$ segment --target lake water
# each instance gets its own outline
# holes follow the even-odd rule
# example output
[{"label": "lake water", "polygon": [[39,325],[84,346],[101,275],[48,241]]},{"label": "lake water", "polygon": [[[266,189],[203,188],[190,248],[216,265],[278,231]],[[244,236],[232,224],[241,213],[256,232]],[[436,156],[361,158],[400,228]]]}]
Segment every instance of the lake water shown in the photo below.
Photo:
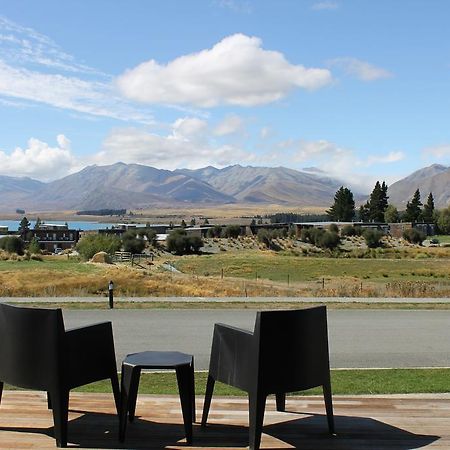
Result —
[{"label": "lake water", "polygon": [[[84,221],[68,221],[69,229],[81,230],[85,231],[102,229],[107,228],[111,228],[113,224],[111,223],[88,222]],[[0,226],[8,226],[9,231],[17,231],[20,223],[20,221],[10,220],[0,220]],[[65,221],[55,221],[51,220],[53,221],[48,221],[48,223],[56,224],[60,224],[62,225],[66,223]],[[30,220],[31,225],[30,227],[32,230],[36,221]]]}]

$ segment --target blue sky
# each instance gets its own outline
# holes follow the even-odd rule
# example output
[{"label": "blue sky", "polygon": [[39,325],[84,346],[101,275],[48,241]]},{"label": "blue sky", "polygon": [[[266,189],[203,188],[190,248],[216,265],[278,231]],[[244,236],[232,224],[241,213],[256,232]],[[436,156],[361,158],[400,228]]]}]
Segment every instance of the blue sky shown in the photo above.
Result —
[{"label": "blue sky", "polygon": [[138,163],[166,169],[212,165],[222,167],[233,164],[319,169],[360,191],[368,191],[377,179],[390,183],[434,162],[450,166],[450,32],[448,26],[450,3],[445,0],[295,0],[99,1],[47,1],[17,0],[0,4],[0,174],[50,180],[72,173],[89,164]]}]

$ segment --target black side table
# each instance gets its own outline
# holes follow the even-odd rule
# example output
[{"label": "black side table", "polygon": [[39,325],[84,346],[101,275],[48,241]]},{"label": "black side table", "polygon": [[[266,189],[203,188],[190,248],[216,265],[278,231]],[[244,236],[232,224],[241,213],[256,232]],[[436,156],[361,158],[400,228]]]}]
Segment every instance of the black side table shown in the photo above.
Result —
[{"label": "black side table", "polygon": [[192,355],[174,351],[146,351],[127,355],[122,364],[121,385],[120,421],[119,430],[119,441],[124,442],[127,420],[127,414],[130,422],[134,420],[141,369],[174,369],[176,373],[182,410],[186,439],[188,444],[192,444],[192,424],[195,420],[195,398],[194,375],[194,359]]}]

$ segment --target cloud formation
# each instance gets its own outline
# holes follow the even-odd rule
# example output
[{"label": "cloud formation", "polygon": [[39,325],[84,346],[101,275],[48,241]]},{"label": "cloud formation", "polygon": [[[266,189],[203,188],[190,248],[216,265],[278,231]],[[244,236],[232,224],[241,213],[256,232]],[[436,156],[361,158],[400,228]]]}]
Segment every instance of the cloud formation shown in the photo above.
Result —
[{"label": "cloud formation", "polygon": [[238,133],[243,131],[244,123],[243,119],[238,116],[233,114],[228,116],[224,119],[216,126],[214,130],[214,134],[218,136],[223,136]]},{"label": "cloud formation", "polygon": [[149,60],[126,72],[117,79],[117,85],[124,95],[133,100],[149,103],[174,104],[189,104],[205,108],[221,105],[253,106],[267,104],[283,98],[293,89],[300,88],[311,90],[320,88],[332,82],[331,74],[328,69],[311,68],[290,64],[281,52],[263,50],[261,39],[240,34],[235,34],[225,38],[210,49],[182,56],[164,65],[154,60]]},{"label": "cloud formation", "polygon": [[325,1],[319,1],[314,3],[311,7],[312,10],[335,10],[339,8],[339,4],[335,1],[327,0]]},{"label": "cloud formation", "polygon": [[103,142],[101,151],[94,156],[90,163],[103,164],[109,164],[119,161],[127,163],[137,163],[166,169],[191,168],[198,168],[210,165],[221,167],[240,162],[250,162],[255,156],[232,145],[213,143],[206,122],[195,118],[183,118],[174,122],[170,133],[164,136],[133,127],[113,129]]},{"label": "cloud formation", "polygon": [[362,81],[368,82],[392,77],[394,75],[387,70],[376,66],[365,61],[350,57],[341,57],[329,61],[330,66],[334,66],[340,68],[348,75],[353,76]]},{"label": "cloud formation", "polygon": [[55,179],[66,175],[72,168],[76,166],[76,160],[72,153],[69,139],[61,134],[57,136],[57,146],[52,146],[35,138],[30,138],[27,144],[27,148],[16,147],[10,154],[0,150],[0,172],[2,175],[15,176],[25,176],[46,181]]},{"label": "cloud formation", "polygon": [[439,145],[428,147],[422,150],[422,154],[425,156],[431,156],[435,158],[444,159],[442,158],[450,157],[450,144],[441,144],[443,145]]}]

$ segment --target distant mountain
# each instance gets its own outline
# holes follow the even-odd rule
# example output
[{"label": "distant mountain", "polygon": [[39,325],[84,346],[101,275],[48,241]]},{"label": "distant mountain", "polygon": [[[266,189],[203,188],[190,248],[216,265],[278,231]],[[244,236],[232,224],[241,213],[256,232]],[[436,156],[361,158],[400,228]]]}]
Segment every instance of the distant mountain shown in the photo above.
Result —
[{"label": "distant mountain", "polygon": [[450,205],[450,167],[434,164],[417,171],[406,177],[394,183],[388,189],[389,201],[400,209],[405,209],[407,203],[412,197],[417,188],[420,190],[422,202],[425,202],[430,192],[432,191],[436,208],[442,208]]},{"label": "distant mountain", "polygon": [[[317,206],[330,206],[335,193],[342,183],[327,177],[323,174],[303,172],[283,167],[244,167],[236,165],[220,169],[210,166],[195,170],[183,169],[171,171],[135,164],[116,163],[108,166],[88,166],[79,172],[49,183],[42,183],[30,180],[3,177],[0,180],[0,210],[22,208],[28,210],[78,210],[110,208],[125,208],[129,209],[168,206],[178,206],[186,204],[266,203],[292,205]],[[355,192],[355,200],[359,196]]]},{"label": "distant mountain", "polygon": [[281,167],[270,168],[234,165],[221,169],[209,168],[194,170],[183,170],[179,171],[197,178],[206,182],[221,192],[232,196],[240,202],[252,203],[297,204],[308,206],[329,206],[336,191],[342,183],[324,176]]}]

